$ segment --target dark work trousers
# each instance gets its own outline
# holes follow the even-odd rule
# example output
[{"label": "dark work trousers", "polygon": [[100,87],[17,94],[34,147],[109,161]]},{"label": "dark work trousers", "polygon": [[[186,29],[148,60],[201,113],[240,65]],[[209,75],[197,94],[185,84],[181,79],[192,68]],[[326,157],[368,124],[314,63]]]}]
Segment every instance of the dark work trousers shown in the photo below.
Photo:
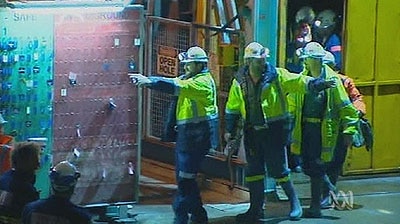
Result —
[{"label": "dark work trousers", "polygon": [[332,161],[328,164],[327,170],[327,174],[330,178],[331,182],[335,185],[337,181],[337,179],[342,169],[343,165],[344,164],[348,149],[349,148],[345,146],[344,142],[344,138],[343,134],[339,134],[334,153]]},{"label": "dark work trousers", "polygon": [[268,175],[276,179],[287,177],[291,171],[288,168],[286,151],[285,147],[288,140],[289,130],[287,125],[287,121],[282,120],[269,123],[267,129],[256,130],[250,127],[245,129],[244,140],[246,154],[246,158],[248,163],[246,169],[246,178],[251,179],[252,176],[265,175],[265,167],[267,167]]},{"label": "dark work trousers", "polygon": [[325,175],[326,169],[326,165],[321,159],[322,144],[321,129],[321,123],[315,123],[303,122],[302,134],[301,153],[302,158],[303,162],[303,170],[305,174],[311,177],[321,177]]},{"label": "dark work trousers", "polygon": [[207,215],[203,207],[199,188],[196,179],[197,175],[200,170],[201,164],[206,155],[211,147],[210,138],[210,126],[208,121],[198,123],[188,124],[182,126],[178,126],[178,135],[175,152],[175,161],[176,177],[178,188],[173,204],[173,209],[175,213],[175,224],[186,224],[188,221],[188,215],[191,214],[193,219],[202,222],[207,222]]}]

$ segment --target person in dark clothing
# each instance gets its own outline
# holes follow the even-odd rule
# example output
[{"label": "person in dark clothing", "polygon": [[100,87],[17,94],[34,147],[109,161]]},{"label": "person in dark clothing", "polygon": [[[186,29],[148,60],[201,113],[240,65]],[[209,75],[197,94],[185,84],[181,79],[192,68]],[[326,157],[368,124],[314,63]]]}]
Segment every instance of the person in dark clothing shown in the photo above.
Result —
[{"label": "person in dark clothing", "polygon": [[12,169],[3,174],[0,178],[0,223],[20,223],[19,220],[24,206],[28,203],[39,199],[39,193],[34,186],[36,178],[35,172],[39,167],[39,159],[41,147],[38,144],[29,142],[16,143],[15,149],[12,152],[11,158],[12,164]]},{"label": "person in dark clothing", "polygon": [[62,224],[66,223],[75,224],[84,224],[91,223],[91,215],[81,208],[70,201],[71,196],[72,196],[77,182],[80,175],[75,166],[67,161],[62,161],[50,170],[50,175],[52,194],[49,198],[35,201],[28,204],[25,207],[22,214],[22,223],[26,224],[43,223],[41,224],[54,223]]},{"label": "person in dark clothing", "polygon": [[335,70],[341,71],[342,67],[342,48],[341,39],[340,35],[336,31],[337,27],[338,17],[334,11],[329,9],[327,9],[320,12],[317,16],[315,20],[313,28],[312,27],[313,33],[313,41],[317,42],[323,46],[325,50],[329,51],[334,55],[335,61]]}]

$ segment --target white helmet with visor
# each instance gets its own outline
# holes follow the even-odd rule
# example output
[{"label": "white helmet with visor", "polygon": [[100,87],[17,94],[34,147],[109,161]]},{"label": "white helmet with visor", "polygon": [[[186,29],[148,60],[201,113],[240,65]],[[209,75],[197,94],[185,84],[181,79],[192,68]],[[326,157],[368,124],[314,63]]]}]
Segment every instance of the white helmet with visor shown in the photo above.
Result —
[{"label": "white helmet with visor", "polygon": [[183,63],[192,62],[200,62],[207,63],[208,61],[208,57],[206,53],[201,47],[196,46],[194,47],[189,48],[187,52],[183,52],[178,55],[178,59]]}]

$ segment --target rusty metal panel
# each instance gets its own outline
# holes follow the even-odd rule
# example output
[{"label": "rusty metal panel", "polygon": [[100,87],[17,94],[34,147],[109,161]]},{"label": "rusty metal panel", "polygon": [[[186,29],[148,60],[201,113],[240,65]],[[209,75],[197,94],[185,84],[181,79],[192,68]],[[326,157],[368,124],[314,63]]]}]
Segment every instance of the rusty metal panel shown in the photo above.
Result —
[{"label": "rusty metal panel", "polygon": [[139,48],[134,43],[140,34],[140,10],[126,9],[118,12],[107,12],[77,13],[63,13],[55,15],[55,23],[54,108],[54,126],[53,163],[66,159],[73,161],[78,167],[82,174],[73,198],[76,203],[85,204],[124,201],[133,201],[135,197],[134,193],[135,177],[133,170],[138,158],[135,144],[137,132],[137,94],[127,75],[130,63],[139,61]]}]

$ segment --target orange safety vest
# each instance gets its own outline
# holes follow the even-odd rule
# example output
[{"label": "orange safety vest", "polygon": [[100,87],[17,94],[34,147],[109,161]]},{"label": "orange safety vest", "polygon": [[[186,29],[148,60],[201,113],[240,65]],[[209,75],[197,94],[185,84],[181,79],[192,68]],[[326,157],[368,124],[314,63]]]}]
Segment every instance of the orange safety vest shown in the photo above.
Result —
[{"label": "orange safety vest", "polygon": [[3,150],[3,145],[9,145],[12,143],[13,139],[13,137],[8,135],[0,135],[0,175],[7,171],[11,169],[11,151],[13,150]]}]

